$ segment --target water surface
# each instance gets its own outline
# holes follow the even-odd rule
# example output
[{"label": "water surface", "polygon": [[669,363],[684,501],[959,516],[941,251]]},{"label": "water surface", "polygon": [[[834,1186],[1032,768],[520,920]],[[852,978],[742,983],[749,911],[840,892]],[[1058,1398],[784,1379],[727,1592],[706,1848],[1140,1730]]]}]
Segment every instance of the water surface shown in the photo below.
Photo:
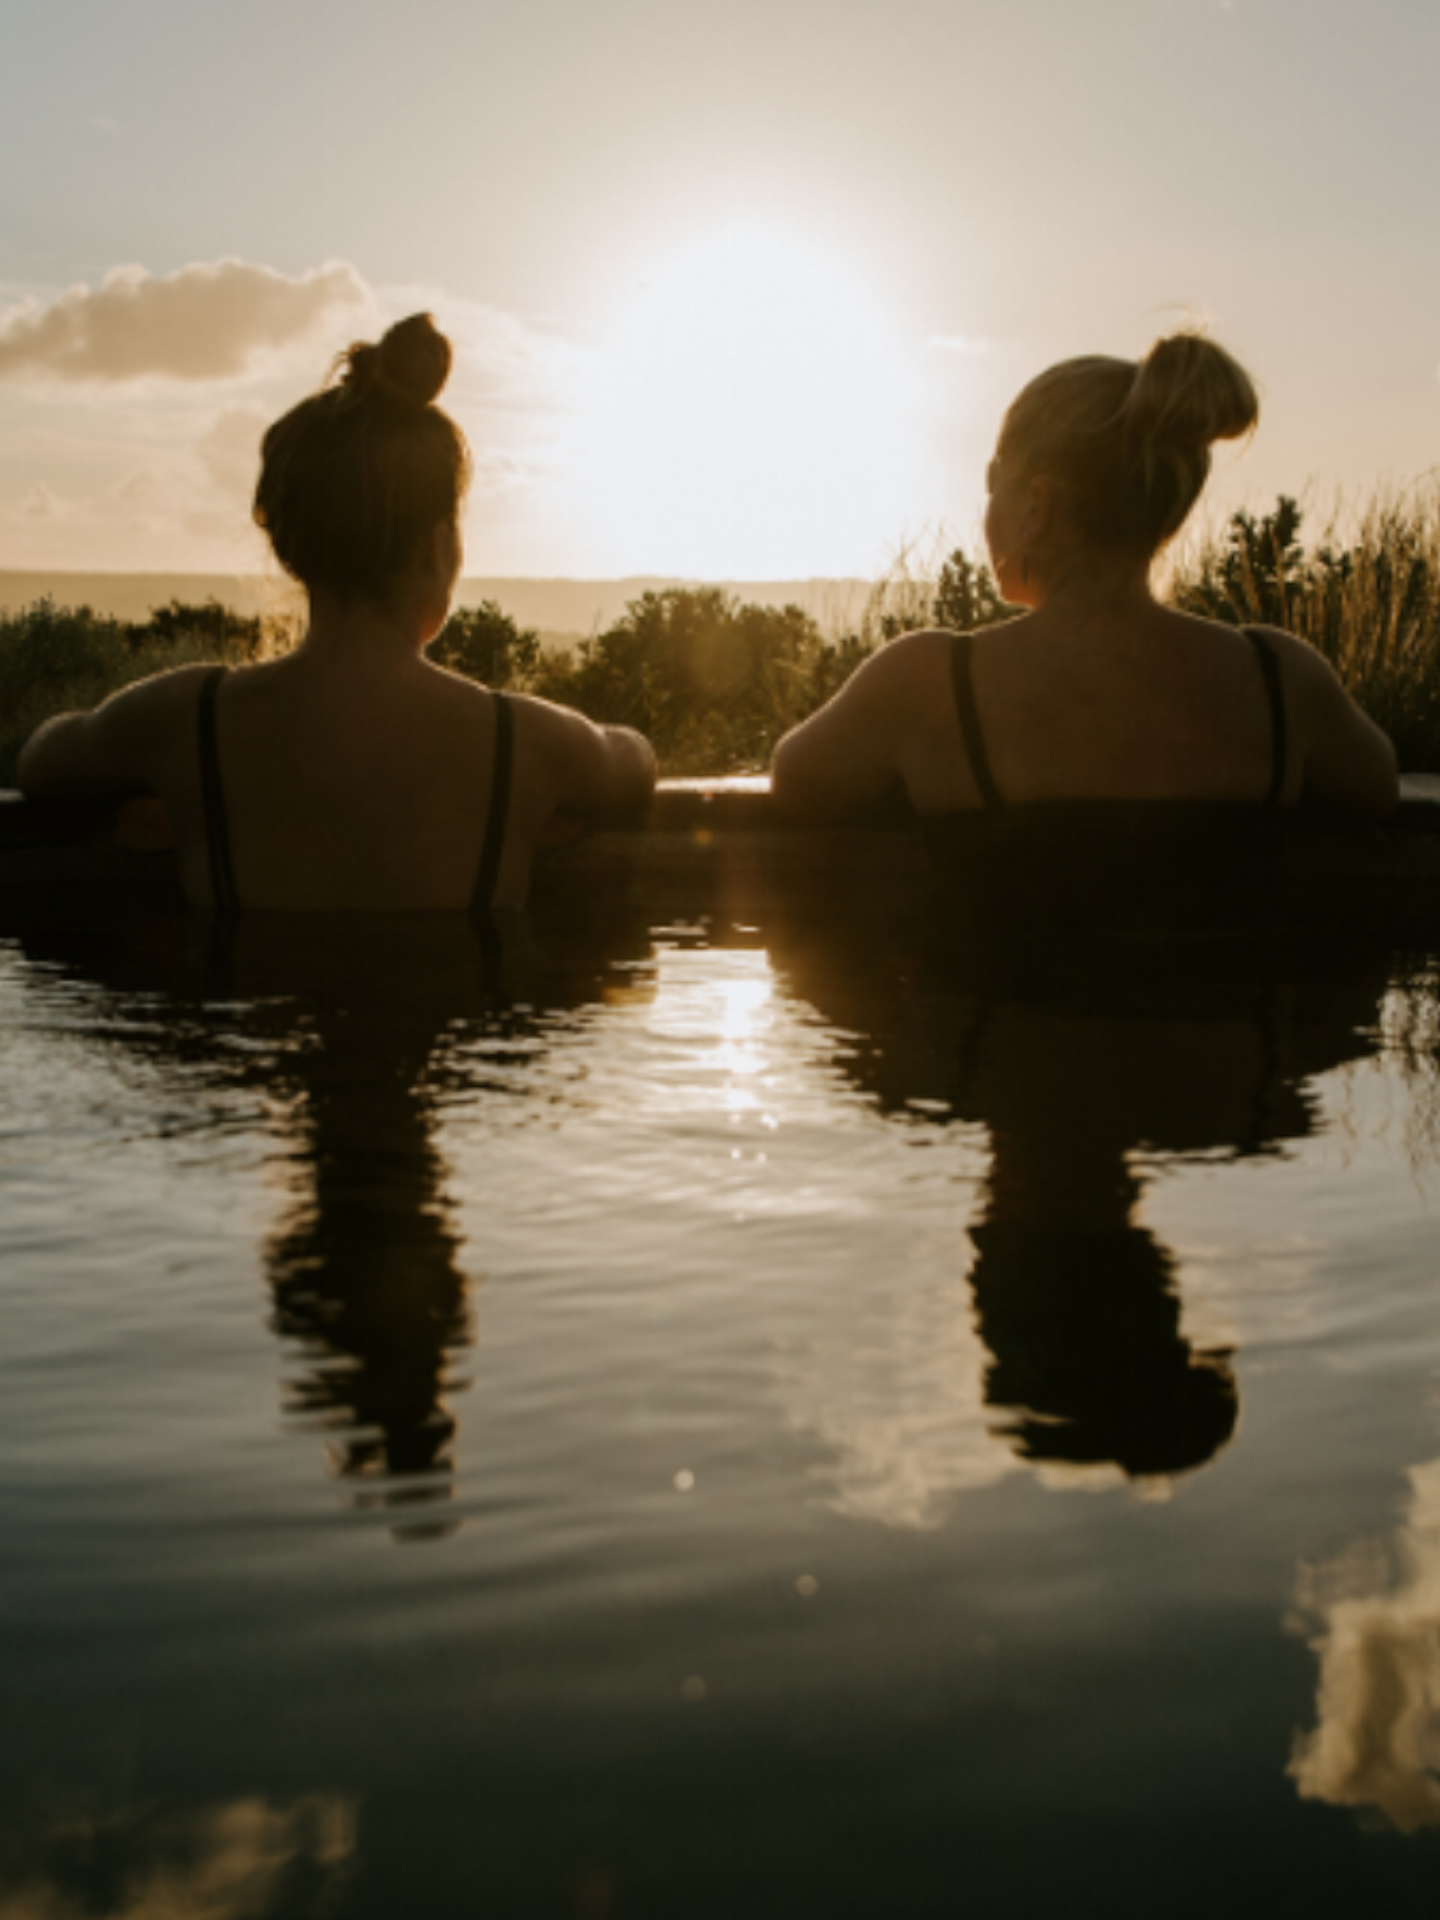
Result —
[{"label": "water surface", "polygon": [[0,944],[0,1286],[0,1920],[410,1914],[737,1916],[1289,1913],[1431,1915],[1440,1867],[1440,1320],[1433,1221],[1440,1178],[1435,956],[1328,942],[1123,949],[995,970],[902,936],[861,941],[826,927],[674,925],[626,939],[484,951],[467,928],[441,921],[277,929],[255,921],[222,953],[183,923],[16,926]]}]

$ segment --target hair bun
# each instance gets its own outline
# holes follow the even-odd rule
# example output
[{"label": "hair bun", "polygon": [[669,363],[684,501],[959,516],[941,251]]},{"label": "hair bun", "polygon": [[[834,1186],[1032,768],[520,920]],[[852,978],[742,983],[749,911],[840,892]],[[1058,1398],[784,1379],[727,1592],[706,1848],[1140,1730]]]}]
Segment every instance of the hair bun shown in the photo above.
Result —
[{"label": "hair bun", "polygon": [[1139,446],[1169,446],[1199,453],[1215,442],[1242,437],[1258,423],[1259,401],[1249,375],[1228,352],[1200,334],[1186,332],[1158,340],[1139,364],[1124,410],[1129,431]]},{"label": "hair bun", "polygon": [[382,372],[387,383],[422,406],[435,400],[445,385],[452,363],[451,346],[428,313],[419,313],[399,322],[386,331],[378,350]]},{"label": "hair bun", "polygon": [[445,385],[453,359],[450,345],[429,314],[416,314],[392,326],[378,343],[355,343],[339,359],[341,389],[356,400],[377,393],[425,407],[435,400]]}]

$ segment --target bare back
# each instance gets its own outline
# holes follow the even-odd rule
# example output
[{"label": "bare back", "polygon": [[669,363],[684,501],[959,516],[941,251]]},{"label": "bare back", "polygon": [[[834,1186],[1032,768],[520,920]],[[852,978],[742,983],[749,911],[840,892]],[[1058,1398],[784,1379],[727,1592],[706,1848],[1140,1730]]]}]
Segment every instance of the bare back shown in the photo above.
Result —
[{"label": "bare back", "polygon": [[[1251,638],[1237,629],[1174,612],[1151,601],[1141,609],[1080,616],[1057,605],[972,634],[970,662],[976,719],[1000,801],[1014,805],[1092,800],[1264,803],[1276,772],[1274,708]],[[781,741],[772,769],[776,798],[797,816],[835,817],[881,801],[898,789],[926,816],[981,809],[986,803],[962,731],[952,679],[952,632],[935,628],[904,635],[872,655],[831,702]],[[1302,641],[1275,629],[1262,629],[1276,663],[1286,739],[1278,802],[1345,817],[1374,818],[1393,807],[1397,788],[1389,740],[1350,701],[1325,661]]]},{"label": "bare back", "polygon": [[[306,670],[298,658],[232,672],[218,686],[215,714],[216,750],[236,893],[245,906],[264,910],[403,910],[464,908],[473,896],[492,798],[497,718],[494,697],[419,661],[403,661],[382,673],[335,675]],[[187,893],[200,900],[214,895],[196,750],[188,779],[177,758],[172,814],[179,835]]]},{"label": "bare back", "polygon": [[[305,651],[225,673],[214,693],[215,757],[237,902],[247,910],[404,912],[465,910],[473,904],[495,793],[497,699],[489,690],[429,663],[417,649],[389,647]],[[217,903],[202,776],[199,713],[202,688],[213,668],[179,668],[124,690],[91,714],[61,716],[40,730],[22,755],[21,776],[28,792],[56,794],[150,792],[161,798],[176,836],[185,895],[197,906]],[[508,814],[490,906],[523,907],[533,854],[562,817],[603,817],[642,805],[654,781],[654,759],[645,741],[624,729],[598,727],[577,713],[523,695],[507,695],[513,730],[513,770],[501,787]]]},{"label": "bare back", "polygon": [[[1156,609],[1151,620],[1117,625],[1102,636],[1047,620],[1043,613],[969,637],[975,716],[999,796],[1007,804],[1097,799],[1242,803],[1265,801],[1275,783],[1273,710],[1256,646],[1238,630]],[[916,742],[916,802],[926,812],[974,806],[980,796],[951,699],[925,743]],[[1288,753],[1278,781],[1278,800],[1291,804],[1299,791],[1300,758]],[[1280,698],[1288,691],[1281,667]]]}]

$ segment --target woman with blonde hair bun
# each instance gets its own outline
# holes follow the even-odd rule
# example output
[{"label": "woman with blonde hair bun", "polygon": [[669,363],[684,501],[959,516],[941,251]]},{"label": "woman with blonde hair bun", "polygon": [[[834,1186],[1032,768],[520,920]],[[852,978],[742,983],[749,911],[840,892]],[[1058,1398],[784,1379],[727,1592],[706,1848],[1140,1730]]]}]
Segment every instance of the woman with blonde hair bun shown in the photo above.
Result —
[{"label": "woman with blonde hair bun", "polygon": [[1140,363],[1097,356],[1068,360],[1039,375],[1009,406],[988,473],[987,540],[1000,595],[1023,610],[1015,619],[967,635],[932,629],[904,635],[868,658],[831,702],[781,741],[772,765],[775,800],[796,817],[841,818],[903,793],[921,815],[958,823],[971,840],[1015,842],[1019,826],[1062,840],[1078,819],[1101,841],[1210,822],[1229,826],[1233,843],[1295,811],[1340,821],[1371,821],[1392,810],[1398,793],[1391,742],[1352,702],[1323,658],[1301,639],[1273,628],[1238,629],[1180,612],[1157,601],[1150,576],[1158,553],[1183,525],[1209,474],[1211,445],[1249,433],[1259,416],[1255,389],[1238,361],[1209,339],[1184,332],[1156,343]]},{"label": "woman with blonde hair bun", "polygon": [[654,785],[654,753],[641,737],[533,697],[495,693],[427,661],[424,649],[445,627],[462,567],[460,515],[471,466],[461,430],[435,403],[451,368],[450,344],[424,313],[340,355],[325,386],[285,414],[265,433],[253,510],[282,567],[305,588],[310,618],[301,645],[284,657],[236,669],[187,665],[123,689],[92,713],[60,715],[43,725],[22,750],[18,782],[28,794],[47,796],[159,795],[176,834],[184,889],[192,904],[220,909],[430,911],[523,906],[534,852],[565,818],[613,815],[642,806]]}]

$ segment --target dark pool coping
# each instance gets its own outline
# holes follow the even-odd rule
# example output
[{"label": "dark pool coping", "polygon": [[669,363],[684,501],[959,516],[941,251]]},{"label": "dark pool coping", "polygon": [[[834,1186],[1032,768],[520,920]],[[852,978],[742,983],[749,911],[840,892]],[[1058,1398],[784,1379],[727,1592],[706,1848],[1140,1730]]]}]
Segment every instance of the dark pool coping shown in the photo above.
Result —
[{"label": "dark pool coping", "polygon": [[[930,895],[933,876],[919,825],[907,813],[841,827],[806,827],[786,820],[771,800],[765,775],[662,781],[644,817],[629,825],[604,828],[539,857],[533,903],[550,911],[621,899],[641,913],[701,912],[741,920],[793,905],[827,906],[840,912],[893,915],[921,905]],[[117,803],[40,801],[0,789],[0,900],[13,905],[44,898],[131,895],[178,896],[177,864],[163,809],[148,799]],[[1396,814],[1372,828],[1335,831],[1296,824],[1286,835],[1286,867],[1291,904],[1305,914],[1399,927],[1417,922],[1440,930],[1440,775],[1406,775]]]},{"label": "dark pool coping", "polygon": [[[17,791],[0,789],[0,853],[17,849],[74,848],[105,839],[138,851],[157,850],[165,830],[153,802],[71,801],[29,799]],[[781,831],[822,839],[844,829],[805,827],[786,820],[771,800],[767,775],[661,780],[646,815],[627,828],[607,831],[668,833],[704,830],[734,832]],[[1408,774],[1401,777],[1401,800],[1395,814],[1376,828],[1327,836],[1346,841],[1415,834],[1440,834],[1440,774]],[[907,814],[900,812],[864,822],[860,830],[894,833],[914,832],[916,824]],[[1296,825],[1294,835],[1312,838],[1317,829]]]}]

